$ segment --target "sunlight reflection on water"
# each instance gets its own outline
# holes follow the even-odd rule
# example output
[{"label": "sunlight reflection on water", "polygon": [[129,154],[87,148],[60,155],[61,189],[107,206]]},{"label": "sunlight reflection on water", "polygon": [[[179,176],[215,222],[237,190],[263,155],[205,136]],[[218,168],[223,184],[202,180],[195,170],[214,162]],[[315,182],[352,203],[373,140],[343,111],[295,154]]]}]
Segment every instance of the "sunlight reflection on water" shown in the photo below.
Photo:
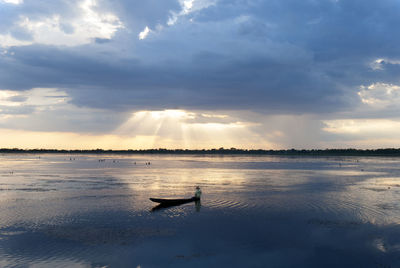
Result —
[{"label": "sunlight reflection on water", "polygon": [[[265,264],[274,264],[279,267],[333,267],[354,265],[368,267],[379,265],[400,265],[399,259],[395,257],[400,248],[399,228],[400,218],[400,177],[399,160],[392,158],[328,158],[249,156],[219,156],[123,155],[28,155],[0,155],[0,267],[36,266],[41,267],[123,267],[130,266],[155,267],[159,266],[186,267],[191,265],[249,267]],[[173,198],[192,197],[196,184],[202,188],[203,194],[200,207],[192,203],[151,212],[154,205],[148,197]]]}]

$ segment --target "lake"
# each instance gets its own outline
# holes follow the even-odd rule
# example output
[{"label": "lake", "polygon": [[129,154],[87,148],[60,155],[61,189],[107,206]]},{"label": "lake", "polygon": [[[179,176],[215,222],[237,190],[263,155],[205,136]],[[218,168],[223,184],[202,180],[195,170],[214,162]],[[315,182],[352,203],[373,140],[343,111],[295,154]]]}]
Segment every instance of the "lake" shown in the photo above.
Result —
[{"label": "lake", "polygon": [[[117,155],[23,154],[2,154],[0,160],[0,267],[256,267],[400,267],[400,159],[384,157],[312,157],[169,155]],[[191,203],[157,210],[151,210],[157,204],[150,201],[149,197],[172,198],[188,198],[193,196],[197,184],[203,192],[200,204]]]}]

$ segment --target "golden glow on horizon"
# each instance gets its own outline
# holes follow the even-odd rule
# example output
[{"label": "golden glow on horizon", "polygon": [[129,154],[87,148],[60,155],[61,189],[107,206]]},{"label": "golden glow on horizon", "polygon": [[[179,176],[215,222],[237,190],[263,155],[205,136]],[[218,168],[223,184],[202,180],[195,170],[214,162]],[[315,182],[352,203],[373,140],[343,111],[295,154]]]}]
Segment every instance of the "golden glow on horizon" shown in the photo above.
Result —
[{"label": "golden glow on horizon", "polygon": [[[141,111],[133,113],[131,117],[116,130],[112,133],[106,134],[85,134],[65,132],[41,132],[18,130],[0,129],[0,138],[1,142],[0,147],[7,148],[21,148],[25,149],[40,148],[69,149],[140,149],[163,148],[173,149],[177,148],[188,149],[207,149],[224,147],[247,148],[253,149],[260,148],[277,148],[249,129],[251,123],[237,122],[197,122],[196,118],[199,114],[182,110],[166,110],[164,111]],[[210,119],[226,118],[225,115],[216,115],[209,118]]]},{"label": "golden glow on horizon", "polygon": [[116,135],[100,135],[82,134],[66,132],[41,132],[17,130],[0,129],[0,138],[1,142],[0,147],[5,148],[14,148],[31,149],[38,148],[61,149],[95,149],[99,148],[104,149],[121,149],[121,150],[133,148],[134,149],[147,149],[148,141],[148,137],[144,136],[139,136],[132,138],[121,137]]},{"label": "golden glow on horizon", "polygon": [[133,113],[130,119],[128,120],[115,131],[115,135],[131,137],[138,135],[146,135],[149,140],[147,148],[217,148],[221,147],[252,148],[274,148],[273,145],[251,131],[249,127],[253,124],[240,122],[213,122],[215,121],[201,122],[196,121],[200,117],[204,117],[210,120],[221,119],[225,119],[229,116],[223,115],[212,115],[204,116],[204,114],[199,114],[182,110],[166,110],[162,111],[141,111]]},{"label": "golden glow on horizon", "polygon": [[400,133],[400,121],[391,120],[385,119],[346,119],[344,120],[334,120],[324,121],[326,127],[322,129],[328,132],[340,134],[356,134],[358,133],[363,134],[380,133],[384,134],[393,133]]},{"label": "golden glow on horizon", "polygon": [[154,118],[158,119],[162,118],[162,119],[166,118],[181,119],[185,119],[194,118],[194,114],[193,113],[189,113],[185,111],[181,110],[165,110],[163,111],[154,111],[146,112],[148,111],[137,112],[140,114],[150,113],[150,115]]},{"label": "golden glow on horizon", "polygon": [[[59,102],[69,107],[64,94],[50,90],[38,90],[37,94],[33,91],[14,102],[23,104],[34,103],[38,104],[35,113],[19,114],[0,114],[0,122],[3,127],[0,131],[0,148],[20,148],[24,149],[43,148],[66,149],[145,149],[159,148],[176,149],[203,149],[220,148],[275,149],[304,148],[291,144],[291,130],[293,126],[279,129],[279,122],[288,123],[280,117],[278,121],[273,116],[269,123],[273,126],[266,129],[266,123],[259,125],[251,122],[241,121],[229,114],[215,114],[203,111],[199,112],[180,110],[148,111],[138,111],[133,113],[123,124],[107,133],[101,132],[95,133],[36,131],[29,130],[29,121],[37,116],[42,116],[42,112],[38,110],[43,104],[60,105]],[[333,140],[315,140],[313,144],[297,143],[306,148],[371,148],[394,147],[400,143],[400,121],[385,119],[347,119],[343,120],[327,120],[322,122],[326,125],[322,130],[327,133],[336,134],[337,138]],[[23,118],[27,130],[10,129],[4,128],[12,121]],[[17,96],[6,91],[1,91],[0,100],[13,103],[12,97]]]},{"label": "golden glow on horizon", "polygon": [[343,120],[331,120],[322,122],[326,125],[322,130],[333,134],[338,135],[338,139],[327,142],[321,144],[323,148],[358,148],[362,149],[391,148],[396,148],[400,143],[400,121],[385,119],[347,119]]}]

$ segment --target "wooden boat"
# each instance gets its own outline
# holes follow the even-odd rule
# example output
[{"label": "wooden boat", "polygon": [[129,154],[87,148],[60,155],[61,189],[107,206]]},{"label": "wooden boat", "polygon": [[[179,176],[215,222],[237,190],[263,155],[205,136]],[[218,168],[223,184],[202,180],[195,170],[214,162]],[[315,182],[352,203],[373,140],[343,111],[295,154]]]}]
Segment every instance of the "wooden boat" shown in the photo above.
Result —
[{"label": "wooden boat", "polygon": [[193,198],[183,199],[168,199],[154,198],[150,198],[151,201],[158,203],[161,205],[166,206],[171,206],[183,204],[195,201],[199,201],[201,199],[197,197],[191,197]]}]

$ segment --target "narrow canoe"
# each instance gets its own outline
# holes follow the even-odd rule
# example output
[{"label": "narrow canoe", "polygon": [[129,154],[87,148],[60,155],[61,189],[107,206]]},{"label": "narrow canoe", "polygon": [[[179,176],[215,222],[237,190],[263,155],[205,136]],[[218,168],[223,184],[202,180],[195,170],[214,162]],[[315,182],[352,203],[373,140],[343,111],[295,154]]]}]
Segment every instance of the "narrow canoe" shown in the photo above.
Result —
[{"label": "narrow canoe", "polygon": [[177,205],[186,203],[200,200],[200,198],[194,197],[186,199],[168,199],[154,198],[150,198],[151,201],[162,204],[163,205]]}]

